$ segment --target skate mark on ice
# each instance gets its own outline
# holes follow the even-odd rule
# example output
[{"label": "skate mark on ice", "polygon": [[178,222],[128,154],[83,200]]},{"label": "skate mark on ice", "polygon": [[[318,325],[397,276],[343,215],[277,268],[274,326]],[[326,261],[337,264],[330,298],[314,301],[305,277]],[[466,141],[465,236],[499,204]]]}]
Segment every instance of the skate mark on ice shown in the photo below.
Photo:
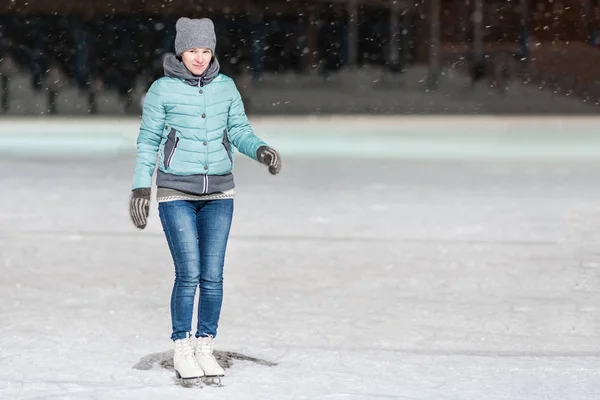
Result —
[{"label": "skate mark on ice", "polygon": [[[140,361],[133,366],[134,369],[143,370],[150,370],[157,364],[160,368],[173,370],[173,350],[163,352],[153,353],[141,358]],[[214,353],[216,359],[221,367],[225,369],[230,368],[232,365],[234,360],[247,361],[253,362],[260,365],[272,367],[277,365],[277,363],[249,356],[234,352],[222,351],[216,351]]]},{"label": "skate mark on ice", "polygon": [[[381,347],[363,346],[359,347],[351,346],[345,346],[342,348],[323,345],[321,346],[312,345],[310,348],[323,351],[338,351],[351,352],[360,350],[364,351],[386,353],[392,353],[421,356],[442,357],[466,357],[489,358],[495,359],[500,358],[547,359],[558,359],[562,358],[569,359],[577,358],[582,359],[600,358],[600,351],[580,351],[576,350],[572,351],[554,350],[541,351],[518,350],[495,350],[475,349],[471,350],[467,349],[419,349],[396,347],[389,347],[385,348]],[[291,349],[305,349],[304,346],[287,345]]]},{"label": "skate mark on ice", "polygon": [[[373,236],[338,236],[298,235],[241,235],[231,235],[231,238],[239,241],[258,242],[329,242],[352,243],[356,242],[381,243],[433,244],[460,245],[488,245],[511,246],[555,246],[564,245],[565,241],[555,240],[515,239],[481,239],[430,237],[395,237]],[[65,240],[71,241],[75,239],[80,240],[84,238],[110,238],[163,239],[164,235],[162,231],[158,232],[148,232],[141,236],[136,232],[102,231],[47,230],[31,231],[22,231],[0,232],[0,238],[12,240],[19,237],[46,237],[50,239]]]},{"label": "skate mark on ice", "polygon": [[215,351],[215,356],[219,362],[219,355],[224,358],[231,360],[233,359],[243,361],[248,361],[256,363],[260,365],[272,367],[277,365],[277,363],[266,360],[253,357],[234,352],[223,352]]}]

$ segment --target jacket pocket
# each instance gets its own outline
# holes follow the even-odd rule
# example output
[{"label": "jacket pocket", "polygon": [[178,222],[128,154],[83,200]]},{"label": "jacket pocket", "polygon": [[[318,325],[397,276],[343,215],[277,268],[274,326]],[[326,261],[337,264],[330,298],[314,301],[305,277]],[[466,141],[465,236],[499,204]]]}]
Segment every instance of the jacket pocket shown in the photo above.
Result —
[{"label": "jacket pocket", "polygon": [[228,136],[227,129],[224,129],[222,143],[227,153],[227,155],[231,164],[233,164],[233,159],[231,151],[231,145],[229,141]]},{"label": "jacket pocket", "polygon": [[165,143],[164,152],[164,165],[165,169],[170,166],[177,149],[178,144],[180,139],[177,136],[177,131],[172,127],[170,132]]}]

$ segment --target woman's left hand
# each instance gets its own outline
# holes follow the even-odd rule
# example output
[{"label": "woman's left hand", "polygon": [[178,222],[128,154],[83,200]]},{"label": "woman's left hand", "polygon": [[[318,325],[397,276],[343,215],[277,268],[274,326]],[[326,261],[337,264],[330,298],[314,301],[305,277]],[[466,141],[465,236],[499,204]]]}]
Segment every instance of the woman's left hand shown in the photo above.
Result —
[{"label": "woman's left hand", "polygon": [[269,171],[272,175],[276,175],[280,172],[282,164],[280,155],[277,151],[267,146],[261,146],[257,151],[257,158],[259,162],[268,166]]}]

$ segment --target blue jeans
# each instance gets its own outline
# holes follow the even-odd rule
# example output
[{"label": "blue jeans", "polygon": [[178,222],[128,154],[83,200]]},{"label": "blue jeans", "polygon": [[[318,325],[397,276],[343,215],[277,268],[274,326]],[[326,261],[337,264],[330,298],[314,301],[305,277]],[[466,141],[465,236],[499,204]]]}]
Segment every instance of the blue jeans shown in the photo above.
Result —
[{"label": "blue jeans", "polygon": [[159,203],[159,214],[175,267],[175,280],[171,298],[172,340],[184,338],[191,330],[194,301],[197,288],[200,288],[196,337],[211,336],[216,337],[223,296],[223,272],[225,255],[234,208],[233,199],[219,199],[204,201],[175,201]]}]

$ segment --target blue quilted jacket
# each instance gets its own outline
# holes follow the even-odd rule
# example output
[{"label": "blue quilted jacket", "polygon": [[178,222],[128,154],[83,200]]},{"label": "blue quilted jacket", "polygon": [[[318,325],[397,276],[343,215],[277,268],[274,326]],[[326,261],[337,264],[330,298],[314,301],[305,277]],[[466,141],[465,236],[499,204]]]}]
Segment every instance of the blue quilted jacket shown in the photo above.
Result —
[{"label": "blue quilted jacket", "polygon": [[219,68],[216,58],[202,77],[196,77],[190,74],[180,61],[173,56],[165,61],[165,77],[159,79],[152,84],[145,97],[140,129],[137,141],[137,155],[132,189],[151,187],[153,174],[158,161],[157,186],[170,188],[196,194],[213,193],[234,188],[232,170],[234,163],[233,145],[243,154],[255,159],[258,148],[267,145],[255,135],[248,121],[240,95],[232,79],[217,72]]}]

